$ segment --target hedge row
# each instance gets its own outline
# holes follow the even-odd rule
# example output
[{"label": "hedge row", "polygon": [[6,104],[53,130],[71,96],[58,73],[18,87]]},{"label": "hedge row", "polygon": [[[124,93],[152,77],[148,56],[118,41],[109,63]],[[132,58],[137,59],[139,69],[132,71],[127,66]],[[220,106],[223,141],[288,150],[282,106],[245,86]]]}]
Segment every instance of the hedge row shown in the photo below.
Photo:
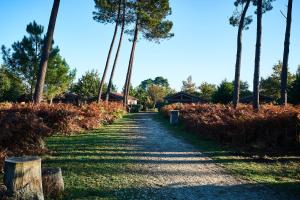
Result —
[{"label": "hedge row", "polygon": [[15,104],[5,103],[0,105],[0,162],[0,169],[2,168],[1,164],[7,155],[27,155],[44,153],[45,149],[43,139],[54,134],[75,134],[87,130],[98,128],[102,125],[111,123],[116,119],[121,117],[125,112],[121,103],[112,103],[90,104],[79,107],[69,104],[42,104],[38,105],[30,104]]},{"label": "hedge row", "polygon": [[293,107],[291,106],[283,107],[271,105],[263,105],[259,112],[254,112],[250,105],[241,105],[235,110],[231,105],[211,104],[173,104],[163,107],[161,110],[164,116],[168,117],[171,110],[180,110],[180,119],[186,128],[188,130],[198,134],[207,138],[217,139],[218,141],[248,148],[261,150],[276,151],[282,149],[287,149],[300,150],[300,107]]}]

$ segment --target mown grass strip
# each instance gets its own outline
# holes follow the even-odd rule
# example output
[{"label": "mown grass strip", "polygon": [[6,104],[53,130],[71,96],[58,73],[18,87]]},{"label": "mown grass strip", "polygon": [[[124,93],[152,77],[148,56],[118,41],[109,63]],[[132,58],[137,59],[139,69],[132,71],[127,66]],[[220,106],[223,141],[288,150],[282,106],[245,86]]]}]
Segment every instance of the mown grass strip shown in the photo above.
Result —
[{"label": "mown grass strip", "polygon": [[69,136],[57,136],[47,139],[47,146],[54,154],[43,157],[43,167],[62,167],[66,190],[63,199],[128,199],[137,194],[137,190],[143,181],[134,173],[131,161],[130,152],[134,152],[136,149],[128,144],[131,134],[130,129],[123,129],[127,126],[135,126],[131,123],[130,114],[112,125],[106,126],[98,130],[91,131],[84,134]]}]

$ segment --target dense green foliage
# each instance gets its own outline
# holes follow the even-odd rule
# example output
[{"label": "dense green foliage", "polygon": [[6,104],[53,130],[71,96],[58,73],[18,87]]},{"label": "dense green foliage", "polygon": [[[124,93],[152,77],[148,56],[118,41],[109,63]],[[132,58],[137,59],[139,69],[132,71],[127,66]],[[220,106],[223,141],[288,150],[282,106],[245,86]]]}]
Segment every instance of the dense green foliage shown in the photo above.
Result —
[{"label": "dense green foliage", "polygon": [[[261,94],[271,97],[276,101],[278,101],[280,98],[280,88],[281,76],[282,62],[280,61],[275,65],[273,67],[273,73],[268,77],[264,79],[263,77],[260,82]],[[288,88],[292,88],[292,84],[295,79],[295,75],[290,73],[288,73]]]},{"label": "dense green foliage", "polygon": [[[88,71],[74,84],[72,86],[70,90],[72,92],[79,95],[81,98],[85,100],[94,99],[97,97],[98,93],[99,86],[100,82],[100,77],[99,73],[95,70],[91,70],[93,71]],[[113,83],[112,86],[112,91],[116,92],[115,91],[117,90],[115,85]],[[107,89],[107,85],[105,82],[103,89],[105,92]]]},{"label": "dense green foliage", "polygon": [[[44,40],[43,34],[44,30],[43,26],[38,25],[35,21],[27,25],[26,31],[28,35],[23,37],[23,39],[12,44],[12,49],[8,49],[4,46],[2,46],[2,50],[3,58],[4,62],[8,69],[10,71],[15,74],[22,79],[26,88],[28,94],[32,97],[36,81],[37,75],[39,62],[40,58],[41,50]],[[58,53],[58,49],[54,48],[51,52],[50,61]]]},{"label": "dense green foliage", "polygon": [[166,20],[167,16],[171,15],[171,8],[168,0],[141,1],[137,0],[135,2],[134,8],[136,9],[136,14],[135,18],[139,25],[140,32],[141,32],[143,37],[148,40],[158,42],[163,39],[168,39],[174,36],[174,34],[170,32],[173,26],[173,22],[169,20]]},{"label": "dense green foliage", "polygon": [[213,94],[217,91],[215,90],[217,90],[216,85],[207,83],[208,82],[203,82],[199,87],[200,95],[202,98],[210,102],[212,101]]},{"label": "dense green foliage", "polygon": [[221,82],[221,83],[217,88],[216,92],[214,93],[212,98],[214,103],[220,103],[227,104],[231,102],[233,96],[234,86],[231,82],[229,82],[226,80],[225,80]]},{"label": "dense green foliage", "polygon": [[23,84],[21,80],[13,74],[8,71],[5,66],[1,66],[0,71],[0,102],[7,101],[14,102],[23,94],[25,89]]},{"label": "dense green foliage", "polygon": [[[215,103],[220,103],[227,104],[231,102],[233,97],[234,87],[234,82],[228,82],[227,80],[223,80],[219,86],[218,86],[216,91],[213,93],[212,97],[212,101]],[[242,98],[251,95],[251,93],[249,90],[249,86],[247,82],[240,81],[240,95]]]},{"label": "dense green foliage", "polygon": [[[226,80],[222,81],[220,85],[216,86],[216,85],[205,82],[201,83],[199,87],[193,82],[191,76],[185,81],[183,81],[182,91],[198,96],[210,102],[229,104],[232,100],[233,92],[233,87],[234,83]],[[162,77],[157,77],[154,79],[147,79],[141,82],[139,86],[135,88],[131,87],[130,91],[131,91],[130,95],[135,96],[144,107],[152,108],[154,102],[158,99],[157,103],[161,104],[166,96],[176,93],[176,91],[170,88],[169,85],[168,80]],[[247,97],[252,94],[249,90],[249,86],[247,82],[241,81],[240,82],[241,97]]]},{"label": "dense green foliage", "polygon": [[[232,102],[233,95],[234,89],[234,81],[230,81],[224,80],[218,85],[211,84],[206,82],[201,83],[199,87],[192,81],[192,77],[189,77],[187,80],[183,81],[183,85],[181,89],[186,92],[200,97],[210,102],[227,104]],[[156,85],[162,87],[159,93],[157,87],[155,88],[160,97],[161,100],[169,94],[177,92],[169,88],[168,80],[162,77],[158,77],[154,79],[147,79],[141,82],[139,86],[135,88],[131,87],[130,91],[132,92],[129,94],[139,99],[139,102],[143,105],[147,107],[152,107],[153,103],[148,92],[148,88],[153,85]],[[262,78],[260,82],[261,90],[261,94],[269,97],[275,100],[275,103],[280,97],[280,84],[281,62],[273,66],[273,73],[268,77]],[[299,71],[296,76],[296,74],[289,73],[288,78],[289,82],[289,102],[296,104],[299,102],[298,92],[299,90]],[[248,97],[252,95],[252,93],[249,89],[249,84],[244,81],[240,81],[240,95],[241,99]],[[166,88],[164,94],[162,88]]]},{"label": "dense green foliage", "polygon": [[[8,73],[12,83],[16,83],[17,80],[16,90],[20,91],[19,96],[24,95],[29,97],[27,99],[32,100],[37,78],[39,64],[41,57],[41,52],[45,37],[43,34],[44,30],[43,26],[39,25],[34,21],[28,24],[26,28],[27,36],[24,36],[22,40],[13,43],[11,49],[4,46],[2,46],[2,55],[4,63],[3,69]],[[52,46],[49,57],[44,94],[48,100],[52,100],[53,98],[62,94],[67,91],[75,76],[75,71],[70,69],[66,61],[61,56],[59,53],[59,48]],[[10,101],[17,101],[16,92],[14,92],[13,98],[8,97],[1,100]],[[18,89],[20,87],[25,89],[25,91]]]},{"label": "dense green foliage", "polygon": [[154,78],[156,79],[147,79],[141,82],[139,86],[141,88],[145,90],[147,90],[148,87],[152,85],[155,85],[163,87],[169,88],[169,83],[167,79],[163,77],[159,76],[159,77]]},{"label": "dense green foliage", "polygon": [[109,23],[115,23],[117,20],[118,9],[120,0],[94,0],[95,4],[95,9],[97,10],[93,12],[93,19],[97,21],[98,22],[106,24]]},{"label": "dense green foliage", "polygon": [[98,92],[98,88],[100,83],[100,79],[99,74],[97,71],[93,70],[92,71],[88,71],[79,79],[77,83],[76,83],[72,86],[71,91],[81,96],[82,98],[88,100],[86,99],[92,98],[97,96]]},{"label": "dense green foliage", "polygon": [[153,84],[147,88],[147,94],[149,97],[148,101],[148,105],[153,105],[152,108],[154,109],[156,106],[157,102],[162,102],[164,101],[164,97],[168,94],[167,88],[168,90],[168,88]]},{"label": "dense green foliage", "polygon": [[[101,23],[105,24],[114,23],[118,22],[118,25],[121,25],[121,18],[118,18],[118,12],[120,4],[121,2],[121,9],[119,10],[123,10],[123,0],[94,0],[95,6],[95,10],[93,13],[93,19],[98,22]],[[134,22],[134,7],[135,1],[129,0],[126,1],[125,14],[125,26],[129,26],[130,24]]]},{"label": "dense green foliage", "polygon": [[193,82],[192,77],[193,76],[189,76],[187,79],[187,80],[182,81],[182,86],[181,90],[184,92],[190,93],[191,94],[195,93],[197,88],[195,83]]},{"label": "dense green foliage", "polygon": [[139,100],[139,104],[141,104],[142,105],[144,109],[149,108],[155,108],[158,104],[162,104],[164,100],[164,97],[171,93],[175,92],[170,88],[168,80],[165,78],[160,76],[153,79],[147,79],[141,82],[140,85],[135,88],[134,89],[131,85],[130,88],[130,95],[135,97]]},{"label": "dense green foliage", "polygon": [[71,70],[69,66],[63,58],[59,55],[58,55],[49,61],[47,74],[45,82],[45,88],[44,92],[47,99],[51,102],[52,102],[53,98],[54,98],[61,95],[68,90],[72,83],[75,77],[76,72],[75,70]]},{"label": "dense green foliage", "polygon": [[292,82],[289,90],[288,97],[289,102],[293,103],[294,104],[300,104],[300,67],[299,65],[298,70],[295,76],[295,80]]}]

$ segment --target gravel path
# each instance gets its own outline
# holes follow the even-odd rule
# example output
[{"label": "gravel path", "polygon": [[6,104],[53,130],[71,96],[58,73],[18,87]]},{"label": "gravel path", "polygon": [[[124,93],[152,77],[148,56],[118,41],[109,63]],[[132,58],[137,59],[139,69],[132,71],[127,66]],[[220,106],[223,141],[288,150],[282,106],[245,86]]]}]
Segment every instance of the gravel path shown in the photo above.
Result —
[{"label": "gravel path", "polygon": [[210,199],[245,199],[249,200],[253,199],[257,200],[268,199],[276,200],[277,199],[291,199],[281,194],[277,193],[261,185],[239,179],[227,173],[219,166],[214,163],[214,161],[199,152],[192,146],[175,137],[160,123],[152,119],[153,114],[148,113],[135,114],[127,128],[127,131],[132,133],[130,143],[127,145],[137,150],[132,154],[130,159],[135,161],[133,165],[134,166],[133,173],[137,176],[142,176],[144,181],[143,186],[147,192],[143,191],[144,197],[138,197],[142,199],[182,199],[187,200]]}]

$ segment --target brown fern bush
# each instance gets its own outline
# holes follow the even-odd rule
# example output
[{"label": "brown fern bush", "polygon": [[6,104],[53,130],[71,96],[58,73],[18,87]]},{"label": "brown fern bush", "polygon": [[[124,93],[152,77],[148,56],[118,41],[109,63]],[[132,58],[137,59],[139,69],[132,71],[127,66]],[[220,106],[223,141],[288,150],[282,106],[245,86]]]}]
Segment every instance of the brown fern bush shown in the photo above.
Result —
[{"label": "brown fern bush", "polygon": [[227,143],[249,148],[269,150],[288,149],[300,149],[300,107],[295,107],[291,106],[283,107],[272,105],[263,105],[259,112],[254,112],[251,105],[241,105],[235,110],[232,105],[210,104],[173,104],[163,107],[161,111],[164,116],[168,117],[170,110],[180,110],[180,119],[187,130],[189,130],[207,138],[211,138],[219,140],[220,142]]},{"label": "brown fern bush", "polygon": [[[47,150],[44,145],[43,139],[54,134],[72,134],[79,133],[83,131],[98,128],[103,125],[111,123],[125,114],[122,104],[118,103],[103,103],[98,104],[94,103],[85,105],[79,107],[69,104],[42,104],[38,105],[30,104],[0,104],[0,161],[3,161],[5,156],[14,155],[34,155],[43,153]],[[0,169],[2,167],[0,162]]]}]

